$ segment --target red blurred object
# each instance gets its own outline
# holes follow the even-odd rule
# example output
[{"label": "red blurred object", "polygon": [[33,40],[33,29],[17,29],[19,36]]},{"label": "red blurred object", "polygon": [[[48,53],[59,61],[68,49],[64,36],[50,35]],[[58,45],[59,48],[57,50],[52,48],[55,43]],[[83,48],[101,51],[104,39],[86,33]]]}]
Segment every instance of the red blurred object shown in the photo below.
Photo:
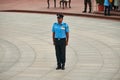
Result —
[{"label": "red blurred object", "polygon": [[104,11],[104,5],[98,5],[98,11]]}]

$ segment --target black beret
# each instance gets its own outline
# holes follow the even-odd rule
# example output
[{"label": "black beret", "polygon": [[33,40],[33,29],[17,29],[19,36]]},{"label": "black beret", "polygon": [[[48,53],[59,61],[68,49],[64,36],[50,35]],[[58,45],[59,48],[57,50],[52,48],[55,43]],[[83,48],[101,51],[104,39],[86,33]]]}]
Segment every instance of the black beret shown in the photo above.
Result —
[{"label": "black beret", "polygon": [[59,13],[57,14],[57,18],[63,18],[65,16],[63,14]]}]

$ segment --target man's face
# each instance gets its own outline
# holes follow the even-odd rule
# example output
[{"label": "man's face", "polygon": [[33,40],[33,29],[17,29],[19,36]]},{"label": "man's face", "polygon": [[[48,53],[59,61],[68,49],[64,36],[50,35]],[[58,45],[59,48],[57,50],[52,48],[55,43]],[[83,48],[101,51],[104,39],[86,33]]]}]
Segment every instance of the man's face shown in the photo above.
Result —
[{"label": "man's face", "polygon": [[63,19],[64,18],[57,18],[58,22],[58,23],[62,23]]}]

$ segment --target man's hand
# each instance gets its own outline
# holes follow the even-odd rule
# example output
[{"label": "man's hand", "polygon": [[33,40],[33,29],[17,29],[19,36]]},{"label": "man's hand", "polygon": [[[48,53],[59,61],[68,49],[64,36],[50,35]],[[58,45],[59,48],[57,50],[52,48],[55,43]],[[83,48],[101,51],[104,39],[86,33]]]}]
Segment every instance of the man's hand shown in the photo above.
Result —
[{"label": "man's hand", "polygon": [[66,41],[66,47],[68,45],[68,41]]}]

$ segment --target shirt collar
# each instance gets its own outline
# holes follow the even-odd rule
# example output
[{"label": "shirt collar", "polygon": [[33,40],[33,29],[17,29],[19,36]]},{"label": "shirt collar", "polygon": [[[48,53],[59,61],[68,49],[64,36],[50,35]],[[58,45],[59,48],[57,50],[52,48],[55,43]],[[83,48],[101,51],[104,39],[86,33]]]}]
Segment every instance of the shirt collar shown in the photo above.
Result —
[{"label": "shirt collar", "polygon": [[[65,22],[60,23],[63,25],[64,23]],[[57,24],[59,24],[58,21]]]}]

